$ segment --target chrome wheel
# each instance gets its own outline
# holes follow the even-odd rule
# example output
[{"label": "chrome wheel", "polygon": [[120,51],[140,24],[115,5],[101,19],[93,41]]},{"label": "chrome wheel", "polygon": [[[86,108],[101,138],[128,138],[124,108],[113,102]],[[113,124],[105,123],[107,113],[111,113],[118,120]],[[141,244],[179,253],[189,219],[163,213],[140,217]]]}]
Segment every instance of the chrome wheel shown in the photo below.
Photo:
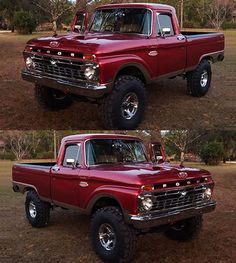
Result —
[{"label": "chrome wheel", "polygon": [[201,87],[206,87],[206,86],[208,82],[208,73],[205,69],[201,75],[201,79],[200,82]]},{"label": "chrome wheel", "polygon": [[125,119],[129,120],[133,118],[133,116],[137,113],[138,107],[139,101],[138,103],[138,98],[136,94],[132,92],[126,94],[121,104],[121,109],[122,115]]},{"label": "chrome wheel", "polygon": [[31,201],[29,204],[29,209],[28,207],[30,215],[32,218],[35,218],[37,214],[36,209],[36,208],[35,204]]},{"label": "chrome wheel", "polygon": [[102,246],[108,251],[110,251],[114,249],[116,242],[116,236],[112,227],[112,226],[106,223],[101,225],[98,232],[99,240]]}]

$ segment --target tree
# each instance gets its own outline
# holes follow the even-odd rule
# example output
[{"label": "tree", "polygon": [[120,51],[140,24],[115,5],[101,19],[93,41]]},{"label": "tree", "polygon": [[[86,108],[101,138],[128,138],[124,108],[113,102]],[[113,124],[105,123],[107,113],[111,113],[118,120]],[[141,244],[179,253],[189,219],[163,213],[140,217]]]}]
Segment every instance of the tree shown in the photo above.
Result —
[{"label": "tree", "polygon": [[74,5],[68,0],[43,0],[37,1],[35,0],[34,2],[36,6],[37,7],[42,10],[51,17],[50,18],[50,19],[53,25],[53,30],[55,35],[57,32],[57,23],[59,18],[61,17],[66,13],[73,10],[74,9]]},{"label": "tree", "polygon": [[0,0],[0,9],[4,16],[9,22],[11,27],[12,32],[14,32],[15,28],[14,27],[14,18],[15,12],[19,10],[20,8],[20,0]]},{"label": "tree", "polygon": [[200,152],[200,156],[202,160],[203,161],[204,161],[207,166],[207,164],[212,165],[218,165],[221,160],[224,154],[224,149],[222,143],[221,143],[214,141],[215,142],[210,142],[204,145]]},{"label": "tree", "polygon": [[24,11],[20,10],[22,11],[17,11],[14,16],[14,25],[19,34],[32,34],[32,32],[36,29],[37,23],[37,22],[33,14],[29,13],[31,12]]},{"label": "tree", "polygon": [[198,139],[201,135],[198,131],[194,130],[178,130],[174,131],[168,131],[164,134],[164,138],[163,139],[166,144],[172,144],[172,146],[175,146],[180,152],[180,165],[183,165],[185,158],[185,154],[187,151],[189,146]]},{"label": "tree", "polygon": [[233,2],[234,1],[226,0],[212,0],[210,4],[209,3],[208,11],[207,15],[211,25],[216,29],[219,30],[221,27],[223,23],[233,10],[234,7]]},{"label": "tree", "polygon": [[30,132],[20,131],[10,131],[6,133],[5,132],[4,140],[6,143],[8,148],[14,155],[16,159],[16,160],[20,160],[28,156],[31,150],[31,136]]}]

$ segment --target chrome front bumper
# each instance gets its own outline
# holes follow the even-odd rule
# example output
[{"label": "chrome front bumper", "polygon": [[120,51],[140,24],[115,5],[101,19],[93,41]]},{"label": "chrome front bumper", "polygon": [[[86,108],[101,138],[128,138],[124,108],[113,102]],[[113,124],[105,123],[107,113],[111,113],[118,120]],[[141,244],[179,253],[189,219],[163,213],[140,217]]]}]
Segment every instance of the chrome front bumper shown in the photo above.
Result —
[{"label": "chrome front bumper", "polygon": [[25,69],[21,71],[22,79],[31,82],[44,86],[60,90],[66,93],[74,94],[80,96],[91,98],[100,98],[104,96],[105,94],[110,92],[112,87],[112,84],[101,85],[96,83],[89,83],[85,81],[73,81],[69,79],[61,79],[60,77],[52,76],[53,77],[49,76],[40,75],[34,72]]},{"label": "chrome front bumper", "polygon": [[133,215],[129,216],[128,221],[128,223],[132,224],[135,228],[140,229],[150,228],[168,224],[181,220],[199,215],[210,212],[214,210],[216,206],[216,202],[214,201],[209,201],[209,202],[199,205],[195,207],[187,208],[171,211],[167,211],[164,213],[157,212],[152,214],[146,215]]}]

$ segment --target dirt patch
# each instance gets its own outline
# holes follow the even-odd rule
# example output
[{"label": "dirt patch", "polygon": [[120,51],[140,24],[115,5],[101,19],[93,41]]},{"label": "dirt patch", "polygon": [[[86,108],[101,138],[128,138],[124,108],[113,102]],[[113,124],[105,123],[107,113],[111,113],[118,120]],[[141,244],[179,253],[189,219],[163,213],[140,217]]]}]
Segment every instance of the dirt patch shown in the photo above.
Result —
[{"label": "dirt patch", "polygon": [[[186,81],[179,78],[168,80],[155,82],[147,87],[148,103],[144,121],[140,125],[139,129],[168,129],[188,127],[192,126],[210,128],[224,127],[235,128],[236,118],[236,91],[235,93],[236,79],[235,75],[236,67],[236,31],[226,32],[226,57],[225,62],[213,65],[213,78],[211,90],[204,98],[196,98],[186,95]],[[14,35],[5,33],[0,35],[0,85],[1,89],[0,96],[1,105],[0,112],[0,125],[1,129],[94,129],[103,129],[98,107],[96,105],[87,103],[75,103],[68,109],[57,112],[51,112],[41,109],[37,104],[34,97],[34,93],[33,84],[21,80],[20,71],[24,66],[22,54],[26,41],[31,37]]]},{"label": "dirt patch", "polygon": [[[12,193],[10,181],[11,175],[11,162],[1,162],[0,179],[0,227],[1,231],[0,240],[0,262],[5,263],[12,262],[16,263],[21,262],[86,262],[100,262],[93,250],[90,243],[89,234],[89,217],[70,211],[63,210],[59,208],[54,210],[51,214],[51,218],[50,223],[47,227],[39,229],[32,228],[25,219],[24,210],[24,195]],[[196,263],[200,262],[217,263],[235,262],[236,232],[236,195],[235,190],[236,184],[235,175],[236,165],[223,165],[215,167],[207,167],[202,165],[202,167],[211,171],[216,184],[214,194],[214,199],[218,202],[216,212],[204,215],[204,227],[199,237],[193,241],[186,243],[181,243],[169,240],[161,234],[150,234],[140,237],[138,241],[138,248],[134,262],[169,262],[183,262]]]}]

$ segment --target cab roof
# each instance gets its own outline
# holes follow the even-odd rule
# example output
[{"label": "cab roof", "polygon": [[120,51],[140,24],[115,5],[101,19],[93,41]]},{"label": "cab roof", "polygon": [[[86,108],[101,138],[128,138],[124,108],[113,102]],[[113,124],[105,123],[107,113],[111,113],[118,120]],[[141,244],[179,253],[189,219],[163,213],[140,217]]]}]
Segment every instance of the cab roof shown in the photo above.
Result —
[{"label": "cab roof", "polygon": [[140,8],[146,8],[154,10],[167,10],[171,11],[175,13],[175,8],[169,5],[162,4],[148,3],[123,3],[119,4],[109,4],[100,6],[95,9],[110,8],[121,8],[125,7]]},{"label": "cab roof", "polygon": [[64,143],[70,141],[82,141],[92,139],[126,139],[141,140],[140,138],[133,136],[126,135],[120,134],[113,134],[98,133],[94,134],[80,134],[67,136],[62,139],[62,143]]}]

